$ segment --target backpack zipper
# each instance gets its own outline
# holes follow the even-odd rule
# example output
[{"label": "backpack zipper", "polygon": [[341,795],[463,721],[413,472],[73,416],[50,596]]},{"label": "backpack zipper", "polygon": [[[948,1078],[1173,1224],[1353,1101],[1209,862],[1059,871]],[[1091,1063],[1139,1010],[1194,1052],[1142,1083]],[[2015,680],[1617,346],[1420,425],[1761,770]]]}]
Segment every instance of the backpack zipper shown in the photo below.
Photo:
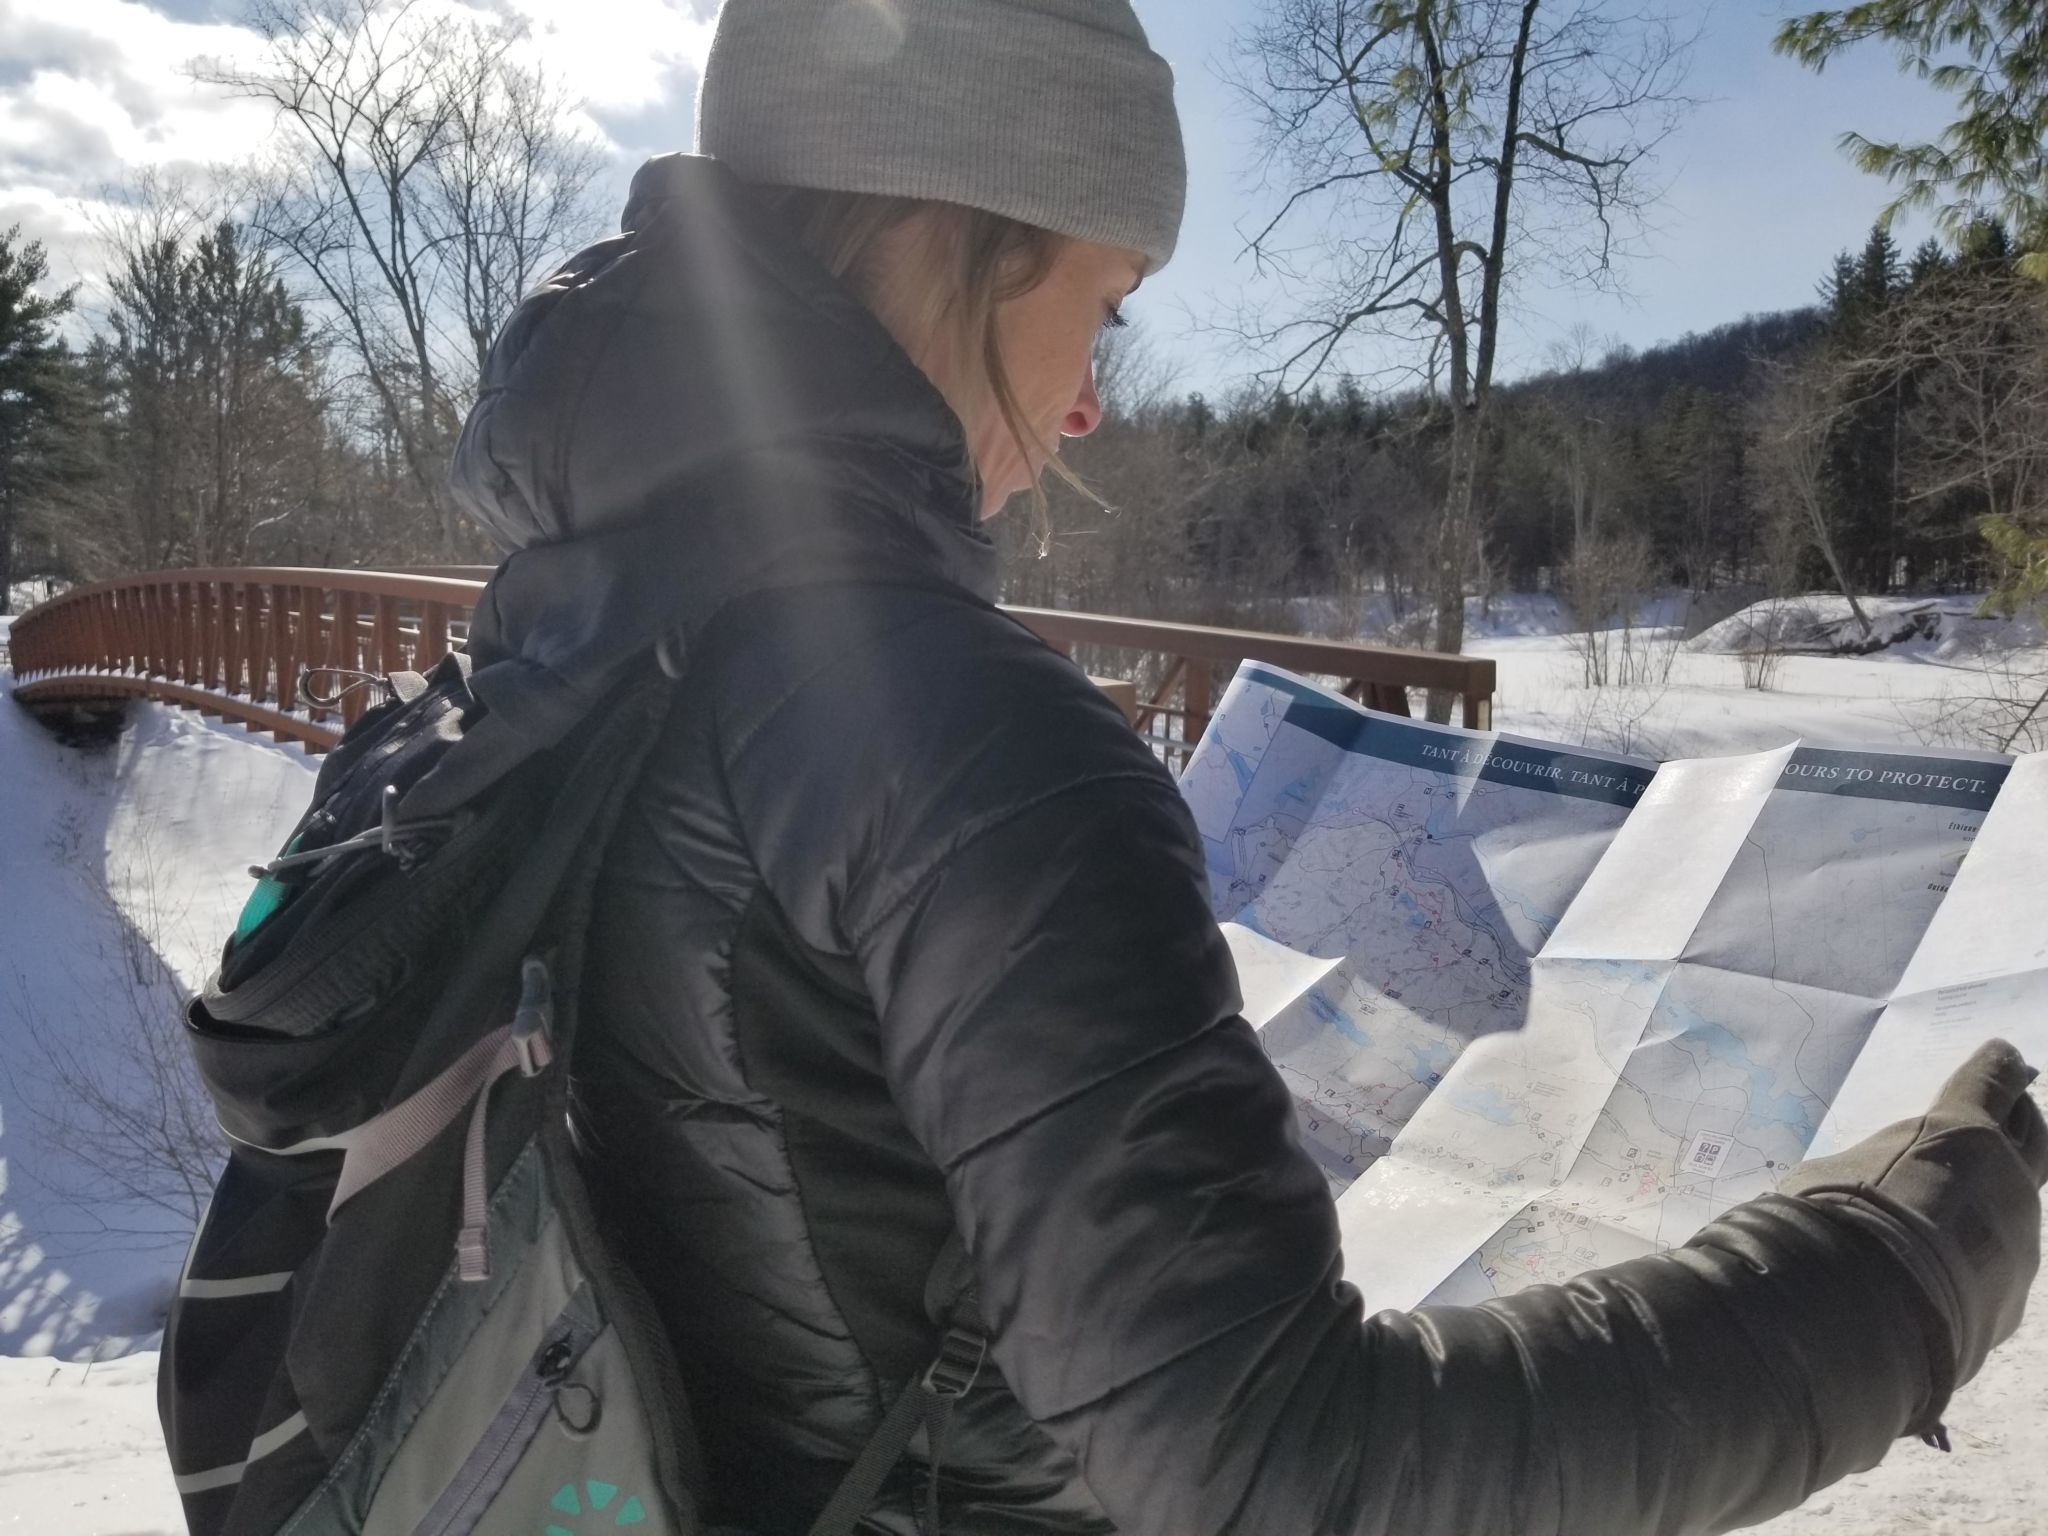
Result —
[{"label": "backpack zipper", "polygon": [[542,1346],[530,1359],[515,1388],[488,1425],[446,1489],[417,1527],[415,1536],[466,1536],[504,1485],[541,1428],[554,1403],[554,1396],[592,1341],[593,1334],[570,1323]]}]

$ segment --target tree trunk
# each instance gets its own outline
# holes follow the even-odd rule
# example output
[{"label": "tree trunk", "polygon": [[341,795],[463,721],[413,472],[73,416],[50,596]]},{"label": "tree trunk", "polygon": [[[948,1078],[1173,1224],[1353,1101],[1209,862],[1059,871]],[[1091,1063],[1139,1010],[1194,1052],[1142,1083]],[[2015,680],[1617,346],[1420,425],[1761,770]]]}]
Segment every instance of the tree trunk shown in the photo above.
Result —
[{"label": "tree trunk", "polygon": [[[1433,650],[1455,655],[1462,650],[1465,623],[1464,598],[1471,543],[1472,515],[1479,452],[1480,422],[1478,410],[1469,407],[1453,411],[1449,483],[1439,525],[1433,564],[1434,611]],[[1446,724],[1451,717],[1453,694],[1435,688],[1428,693],[1427,719]]]},{"label": "tree trunk", "polygon": [[1872,635],[1873,627],[1854,592],[1852,583],[1848,579],[1837,554],[1825,518],[1815,504],[1809,499],[1808,511],[1817,544],[1840,590],[1846,599],[1865,639]]}]

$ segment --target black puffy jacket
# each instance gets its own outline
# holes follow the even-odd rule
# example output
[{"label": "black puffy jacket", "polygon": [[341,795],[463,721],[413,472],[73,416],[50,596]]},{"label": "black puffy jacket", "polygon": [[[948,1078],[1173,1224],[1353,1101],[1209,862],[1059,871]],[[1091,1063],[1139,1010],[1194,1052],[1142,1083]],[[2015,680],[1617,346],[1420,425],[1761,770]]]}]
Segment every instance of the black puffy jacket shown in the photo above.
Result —
[{"label": "black puffy jacket", "polygon": [[[715,1514],[763,1533],[801,1531],[936,1338],[926,1278],[956,1229],[971,1257],[992,1352],[942,1459],[948,1531],[1613,1536],[1717,1530],[1762,1519],[1881,1454],[1940,1407],[1951,1346],[1940,1320],[1882,1249],[1810,1203],[1773,1197],[1731,1213],[1682,1250],[1483,1307],[1367,1318],[1341,1277],[1335,1217],[1320,1174],[1296,1145],[1288,1095],[1244,1022],[1190,819],[1167,773],[1076,669],[990,606],[994,564],[959,426],[941,399],[874,321],[716,164],[672,155],[639,172],[619,238],[588,249],[525,303],[499,342],[457,458],[457,492],[513,552],[486,593],[473,643],[496,737],[465,748],[478,764],[559,733],[623,662],[658,642],[679,678],[677,703],[608,857],[589,961],[577,1120],[602,1195],[679,1348],[716,1479]],[[922,1467],[906,1466],[870,1527],[909,1536]]]}]

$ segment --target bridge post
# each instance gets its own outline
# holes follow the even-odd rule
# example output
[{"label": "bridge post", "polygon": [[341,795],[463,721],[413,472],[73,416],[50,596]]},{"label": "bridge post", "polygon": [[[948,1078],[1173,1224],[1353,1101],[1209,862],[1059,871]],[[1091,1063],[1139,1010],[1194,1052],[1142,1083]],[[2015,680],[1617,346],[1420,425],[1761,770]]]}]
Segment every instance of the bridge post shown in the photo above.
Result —
[{"label": "bridge post", "polygon": [[1183,735],[1190,751],[1206,730],[1210,717],[1212,702],[1212,663],[1205,659],[1188,658],[1183,675]]},{"label": "bridge post", "polygon": [[[323,641],[319,634],[319,611],[329,595],[315,586],[302,586],[294,589],[299,597],[299,642],[295,647],[291,677],[293,688],[297,688],[301,672],[319,665],[319,647]],[[307,705],[307,720],[326,719],[326,712]]]},{"label": "bridge post", "polygon": [[203,581],[194,583],[197,599],[196,610],[198,686],[212,690],[216,685],[215,604],[214,585]]},{"label": "bridge post", "polygon": [[402,645],[400,619],[400,599],[390,595],[381,595],[376,599],[375,620],[375,641],[379,664],[375,669],[387,674],[402,669],[405,665]]},{"label": "bridge post", "polygon": [[217,583],[216,613],[220,636],[221,690],[231,695],[241,692],[243,614],[241,584],[231,581]]},{"label": "bridge post", "polygon": [[263,702],[269,699],[270,635],[272,618],[269,610],[270,588],[268,584],[252,582],[244,586],[244,600],[246,607],[245,648],[248,660],[248,696],[252,702]]},{"label": "bridge post", "polygon": [[218,637],[217,644],[220,685],[222,691],[231,694],[240,692],[240,612],[238,583],[223,581],[215,584],[215,616]]},{"label": "bridge post", "polygon": [[449,612],[446,604],[433,601],[423,604],[421,623],[421,647],[424,654],[416,659],[415,666],[424,671],[438,663],[448,652]]},{"label": "bridge post", "polygon": [[126,669],[139,675],[145,670],[146,644],[142,619],[143,592],[132,588],[121,594],[120,610],[121,620],[121,635],[120,654]]},{"label": "bridge post", "polygon": [[286,641],[285,587],[274,582],[267,586],[266,678],[266,698],[272,703],[285,708],[285,686],[281,671],[282,654]]},{"label": "bridge post", "polygon": [[181,581],[172,584],[166,591],[170,602],[171,646],[171,678],[184,684],[191,681],[191,654],[190,635],[192,606],[189,585]]},{"label": "bridge post", "polygon": [[128,665],[123,592],[112,591],[105,594],[103,638],[106,645],[102,655],[117,670],[126,670]]},{"label": "bridge post", "polygon": [[[335,615],[328,651],[330,665],[345,671],[360,671],[358,595],[352,590],[338,590],[336,594]],[[344,693],[341,701],[340,712],[344,727],[352,725],[359,716],[362,690],[356,689]],[[345,686],[345,680],[338,680],[338,686]]]}]

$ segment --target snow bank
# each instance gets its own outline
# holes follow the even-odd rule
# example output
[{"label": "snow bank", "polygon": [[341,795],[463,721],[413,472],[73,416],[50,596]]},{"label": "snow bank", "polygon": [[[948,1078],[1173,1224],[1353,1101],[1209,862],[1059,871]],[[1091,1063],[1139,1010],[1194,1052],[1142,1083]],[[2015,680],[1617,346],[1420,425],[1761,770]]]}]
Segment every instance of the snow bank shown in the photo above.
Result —
[{"label": "snow bank", "polygon": [[[1372,592],[1353,599],[1324,596],[1293,598],[1285,604],[1302,633],[1356,638],[1372,644],[1422,645],[1426,640],[1430,610],[1425,602],[1413,599],[1398,612],[1385,592]],[[1556,594],[1512,592],[1465,599],[1467,642],[1495,639],[1557,636],[1571,631],[1574,623]],[[1634,627],[1655,629],[1684,625],[1695,599],[1681,587],[1643,593],[1630,619]]]},{"label": "snow bank", "polygon": [[191,1202],[144,1196],[77,1132],[97,1114],[79,1085],[124,1083],[136,1075],[135,1047],[150,1025],[175,1031],[182,995],[202,983],[250,885],[245,867],[278,847],[310,793],[313,762],[301,751],[161,705],[135,704],[117,738],[92,745],[66,745],[10,701],[0,699],[0,782],[7,786],[0,818],[0,1355],[116,1355],[156,1335],[192,1220]]},{"label": "snow bank", "polygon": [[1796,654],[1853,656],[1915,646],[1933,650],[1958,633],[1970,632],[1979,646],[1990,644],[2006,629],[2006,640],[2038,638],[2037,630],[2014,630],[2003,620],[1976,618],[1979,599],[1971,595],[1927,597],[1863,597],[1858,600],[1871,626],[1867,634],[1844,597],[1837,594],[1808,594],[1753,603],[1691,639],[1689,647],[1699,653],[1738,654],[1761,648]]},{"label": "snow bank", "polygon": [[9,599],[8,606],[12,613],[19,614],[52,596],[67,589],[70,583],[59,581],[52,582],[38,579],[31,581],[12,584],[8,589]]}]

